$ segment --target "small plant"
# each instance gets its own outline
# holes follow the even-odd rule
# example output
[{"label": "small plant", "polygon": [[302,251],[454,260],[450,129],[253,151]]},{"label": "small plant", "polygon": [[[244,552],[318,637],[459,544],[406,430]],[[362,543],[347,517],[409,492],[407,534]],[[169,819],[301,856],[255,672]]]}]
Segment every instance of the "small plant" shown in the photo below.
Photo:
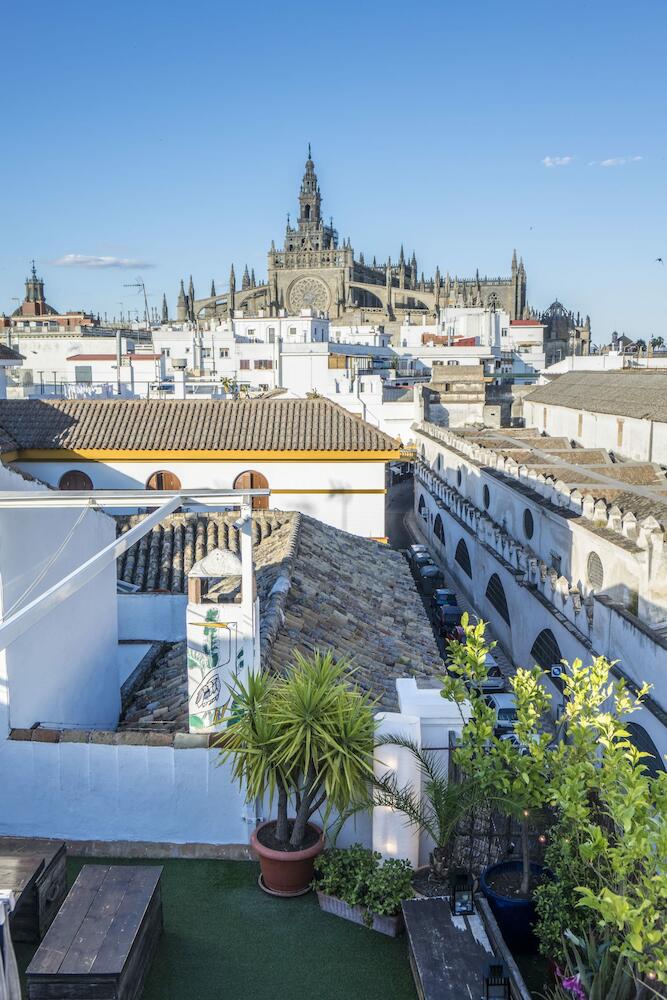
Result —
[{"label": "small plant", "polygon": [[429,864],[433,875],[441,879],[446,877],[450,865],[452,841],[462,821],[471,814],[480,801],[480,787],[472,780],[465,779],[458,783],[449,780],[447,768],[437,753],[420,747],[412,741],[398,736],[388,735],[378,742],[380,761],[382,746],[389,745],[402,747],[410,752],[418,764],[421,780],[421,789],[410,786],[400,786],[392,773],[375,780],[372,805],[388,807],[404,814],[407,823],[428,836],[435,843],[429,857]]},{"label": "small plant", "polygon": [[401,901],[414,895],[411,882],[413,870],[408,860],[389,858],[383,862],[380,853],[365,848],[359,843],[349,848],[333,848],[324,852],[316,861],[316,875],[313,887],[322,893],[335,897],[353,907],[361,907],[364,912],[364,924],[372,926],[374,916],[394,916],[400,913]]}]

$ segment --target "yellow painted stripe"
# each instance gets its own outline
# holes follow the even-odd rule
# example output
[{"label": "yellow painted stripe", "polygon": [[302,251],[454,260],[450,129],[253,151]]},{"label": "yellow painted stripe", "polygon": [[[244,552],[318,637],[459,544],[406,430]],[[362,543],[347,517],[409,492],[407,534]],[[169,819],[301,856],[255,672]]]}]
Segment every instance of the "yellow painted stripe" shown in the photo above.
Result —
[{"label": "yellow painted stripe", "polygon": [[269,486],[271,490],[271,494],[287,494],[291,495],[312,494],[386,494],[387,490],[382,488],[374,489],[274,489]]},{"label": "yellow painted stripe", "polygon": [[8,452],[5,452],[1,457],[3,464],[7,464],[18,460],[19,452],[17,451],[12,451]]},{"label": "yellow painted stripe", "polygon": [[44,449],[26,449],[21,451],[11,460],[58,462],[68,461],[87,462],[144,462],[148,461],[209,462],[263,461],[268,462],[300,461],[307,462],[317,461],[328,462],[382,462],[399,460],[400,450],[384,451],[286,451],[264,450],[247,451],[241,450],[194,450],[178,449],[170,450]]}]

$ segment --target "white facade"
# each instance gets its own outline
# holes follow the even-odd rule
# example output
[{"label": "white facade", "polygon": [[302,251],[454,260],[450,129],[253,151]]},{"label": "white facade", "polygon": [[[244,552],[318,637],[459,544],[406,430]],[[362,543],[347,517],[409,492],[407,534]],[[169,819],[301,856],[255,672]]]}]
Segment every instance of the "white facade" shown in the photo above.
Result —
[{"label": "white facade", "polygon": [[[549,480],[543,474],[504,460],[482,445],[426,423],[416,433],[421,458],[415,481],[415,510],[426,541],[444,562],[456,588],[460,588],[480,616],[491,621],[495,633],[510,658],[519,666],[531,666],[535,659],[534,644],[547,630],[557,643],[561,656],[568,660],[600,654],[619,661],[619,669],[635,684],[652,683],[651,703],[636,717],[662,754],[667,753],[667,640],[664,634],[667,621],[667,563],[663,548],[663,531],[653,518],[618,517],[613,508],[557,480],[557,469]],[[492,576],[501,583],[508,614],[502,614],[488,595]],[[467,551],[471,574],[464,569],[462,555],[461,542]],[[602,570],[602,578],[594,576],[591,557]],[[529,489],[515,489],[514,479]]]},{"label": "white facade", "polygon": [[443,337],[449,347],[456,346],[456,341],[474,339],[478,344],[494,350],[499,353],[503,336],[509,325],[509,315],[502,311],[495,311],[474,307],[448,307],[440,311],[440,317],[437,323],[403,323],[400,329],[400,346],[417,349],[425,345],[442,343]]},{"label": "white facade", "polygon": [[385,348],[391,346],[391,335],[383,331],[382,327],[371,324],[351,325],[344,325],[332,324],[330,328],[330,340],[335,343],[354,344],[362,346],[381,347]]},{"label": "white facade", "polygon": [[566,437],[584,448],[607,448],[626,459],[656,463],[667,466],[667,423],[663,421],[605,413],[592,412],[586,409],[534,401],[528,395],[523,402],[523,411],[526,424],[537,427],[549,435]]},{"label": "white facade", "polygon": [[[74,365],[67,360],[74,355],[115,355],[117,350],[117,337],[110,329],[106,334],[90,332],[97,328],[79,327],[70,329],[62,327],[52,331],[28,328],[13,338],[13,346],[25,359],[15,381],[22,388],[17,391],[10,388],[9,395],[31,396],[50,395],[61,391],[62,384],[74,382]],[[122,333],[120,348],[122,354],[135,353],[139,342],[135,336]],[[106,372],[112,385],[116,383],[116,372]]]},{"label": "white facade", "polygon": [[166,470],[176,475],[182,488],[210,488],[231,489],[240,473],[252,470],[265,476],[271,491],[270,503],[275,509],[300,511],[333,526],[363,537],[385,537],[385,461],[290,460],[240,459],[225,461],[188,460],[187,453],[183,451],[183,458],[128,461],[110,459],[96,462],[66,461],[19,461],[17,466],[56,488],[64,473],[76,469],[83,471],[91,478],[94,489],[129,489],[144,488],[153,473]]}]

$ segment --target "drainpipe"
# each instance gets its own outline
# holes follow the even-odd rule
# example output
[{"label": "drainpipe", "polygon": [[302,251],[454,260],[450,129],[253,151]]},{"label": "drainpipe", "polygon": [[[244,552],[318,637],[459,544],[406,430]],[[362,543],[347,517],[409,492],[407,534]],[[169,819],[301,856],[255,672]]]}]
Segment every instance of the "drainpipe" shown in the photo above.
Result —
[{"label": "drainpipe", "polygon": [[654,428],[654,421],[650,419],[649,424],[649,440],[648,459],[649,463],[653,461],[653,450]]}]

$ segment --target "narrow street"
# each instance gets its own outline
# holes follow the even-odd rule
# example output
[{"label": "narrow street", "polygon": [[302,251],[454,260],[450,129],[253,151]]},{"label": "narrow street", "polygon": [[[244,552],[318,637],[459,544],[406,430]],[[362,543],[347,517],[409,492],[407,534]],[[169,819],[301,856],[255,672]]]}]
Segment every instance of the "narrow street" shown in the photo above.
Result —
[{"label": "narrow street", "polygon": [[[386,517],[386,530],[390,545],[395,549],[404,550],[412,543],[424,541],[410,525],[415,523],[413,511],[413,499],[414,485],[413,476],[389,488],[387,494]],[[467,602],[464,595],[458,591],[445,566],[432,551],[431,558],[442,569],[445,576],[445,585],[457,591],[460,607],[469,613],[473,620],[481,617],[475,608]],[[446,645],[434,623],[434,619],[430,605],[430,598],[418,588],[443,660],[446,654]],[[505,677],[511,676],[515,671],[514,664],[499,645],[493,649],[493,656]],[[495,639],[492,627],[488,624],[486,633],[489,642]]]}]

